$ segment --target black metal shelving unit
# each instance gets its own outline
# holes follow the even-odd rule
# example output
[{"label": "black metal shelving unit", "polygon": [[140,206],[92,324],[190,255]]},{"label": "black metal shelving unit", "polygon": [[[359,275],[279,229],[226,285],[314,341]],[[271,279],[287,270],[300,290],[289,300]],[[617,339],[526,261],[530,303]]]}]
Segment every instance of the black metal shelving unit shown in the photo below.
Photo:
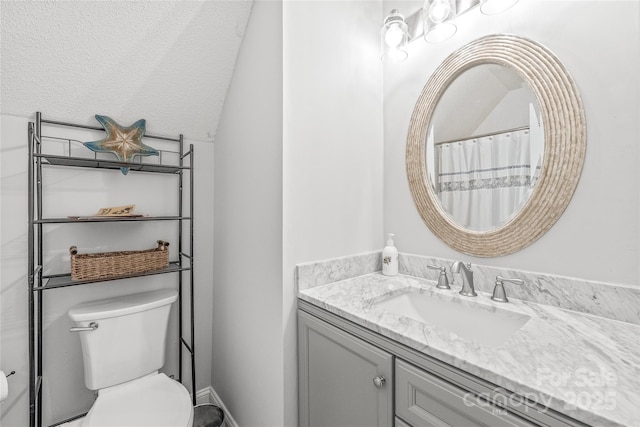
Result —
[{"label": "black metal shelving unit", "polygon": [[[66,287],[161,274],[176,274],[178,285],[178,332],[179,336],[178,365],[179,382],[183,382],[183,350],[190,357],[191,367],[192,402],[195,406],[196,393],[195,387],[194,276],[193,260],[194,242],[194,181],[193,168],[194,150],[192,144],[185,152],[183,137],[173,138],[146,134],[144,138],[166,141],[177,144],[177,151],[161,150],[158,163],[126,163],[98,158],[95,154],[91,157],[75,157],[71,155],[71,144],[76,140],[43,135],[43,127],[71,128],[104,131],[103,128],[43,119],[42,114],[38,111],[34,122],[29,122],[28,135],[29,164],[28,169],[28,204],[29,226],[28,234],[29,340],[29,397],[30,427],[42,427],[43,339],[43,304],[46,291]],[[145,222],[149,221],[165,221],[176,222],[178,229],[178,256],[165,269],[137,274],[126,275],[100,280],[72,280],[69,274],[45,274],[43,247],[43,228],[50,224],[79,224],[113,222]],[[88,168],[119,171],[121,167],[126,167],[133,173],[170,174],[178,176],[177,192],[178,202],[178,211],[176,216],[155,216],[112,218],[43,218],[43,169],[47,167]],[[48,139],[59,142],[63,141],[69,145],[68,155],[48,154],[43,148]],[[189,210],[185,216],[183,186],[185,179],[189,179],[188,205]],[[189,301],[189,324],[186,333],[183,318],[184,303]],[[177,155],[177,164],[163,163],[163,153]],[[184,284],[183,272],[188,272],[188,295],[185,299],[183,289]],[[189,223],[189,233],[184,232],[184,223]]]}]

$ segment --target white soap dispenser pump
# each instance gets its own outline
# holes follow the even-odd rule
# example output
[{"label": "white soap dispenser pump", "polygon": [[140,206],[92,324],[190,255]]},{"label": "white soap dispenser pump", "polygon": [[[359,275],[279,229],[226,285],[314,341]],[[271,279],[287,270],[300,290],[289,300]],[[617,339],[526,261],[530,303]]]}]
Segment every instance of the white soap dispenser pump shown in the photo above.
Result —
[{"label": "white soap dispenser pump", "polygon": [[394,234],[389,233],[389,237],[386,245],[383,250],[382,254],[383,262],[382,271],[383,275],[394,276],[398,274],[398,251],[394,244],[393,240]]}]

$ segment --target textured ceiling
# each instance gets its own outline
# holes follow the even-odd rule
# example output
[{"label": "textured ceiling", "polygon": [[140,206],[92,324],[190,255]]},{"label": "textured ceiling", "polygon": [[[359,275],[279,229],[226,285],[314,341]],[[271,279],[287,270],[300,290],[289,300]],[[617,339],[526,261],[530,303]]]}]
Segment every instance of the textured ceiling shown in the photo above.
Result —
[{"label": "textured ceiling", "polygon": [[93,114],[107,115],[126,126],[141,118],[147,119],[147,133],[175,135],[182,132],[186,138],[203,141],[213,140],[252,4],[249,0],[225,1],[11,1],[1,0],[0,5],[1,114],[30,117],[39,110],[48,118],[97,125]]}]

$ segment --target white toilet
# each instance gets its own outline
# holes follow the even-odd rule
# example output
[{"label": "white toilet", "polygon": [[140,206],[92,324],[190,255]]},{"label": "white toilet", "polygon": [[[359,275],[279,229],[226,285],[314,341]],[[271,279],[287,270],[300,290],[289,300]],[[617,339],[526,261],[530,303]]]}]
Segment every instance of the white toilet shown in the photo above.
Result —
[{"label": "white toilet", "polygon": [[98,398],[82,422],[83,427],[114,426],[154,426],[191,427],[193,423],[193,408],[189,393],[183,385],[157,371],[164,365],[167,328],[171,305],[177,298],[177,291],[165,289],[85,303],[70,309],[68,314],[78,327],[85,327],[89,330],[79,332],[83,354],[85,381],[87,388],[98,391]]}]

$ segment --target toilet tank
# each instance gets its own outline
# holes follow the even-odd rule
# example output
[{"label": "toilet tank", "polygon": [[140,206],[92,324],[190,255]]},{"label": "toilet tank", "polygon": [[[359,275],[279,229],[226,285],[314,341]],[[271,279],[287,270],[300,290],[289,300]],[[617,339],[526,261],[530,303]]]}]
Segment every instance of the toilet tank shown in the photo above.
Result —
[{"label": "toilet tank", "polygon": [[83,357],[85,384],[90,390],[97,390],[130,381],[158,370],[164,365],[167,328],[171,304],[178,298],[175,290],[166,289],[83,303],[67,311],[69,316],[79,327],[85,327],[94,322],[98,324],[97,329],[79,332]]}]

